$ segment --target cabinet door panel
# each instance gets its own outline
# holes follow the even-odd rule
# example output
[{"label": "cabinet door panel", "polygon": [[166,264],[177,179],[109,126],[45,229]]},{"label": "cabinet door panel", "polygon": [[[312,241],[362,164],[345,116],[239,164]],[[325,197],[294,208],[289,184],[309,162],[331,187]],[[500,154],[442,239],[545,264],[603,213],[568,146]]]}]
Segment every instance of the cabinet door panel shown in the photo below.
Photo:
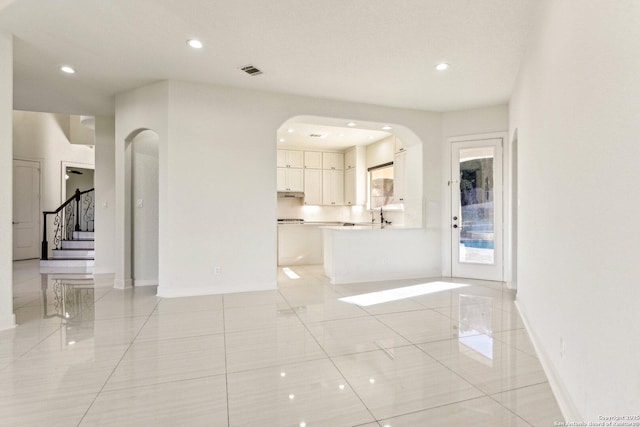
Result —
[{"label": "cabinet door panel", "polygon": [[304,205],[319,205],[323,204],[323,183],[322,170],[318,169],[306,169],[304,172],[304,190],[305,194]]},{"label": "cabinet door panel", "polygon": [[299,169],[287,168],[287,181],[288,191],[293,191],[300,192],[304,191],[303,178],[303,169]]},{"label": "cabinet door panel", "polygon": [[288,151],[288,164],[290,168],[303,168],[304,163],[303,156],[303,151]]},{"label": "cabinet door panel", "polygon": [[322,169],[322,152],[304,152],[304,167],[308,169]]},{"label": "cabinet door panel", "polygon": [[287,185],[287,173],[286,175],[287,169],[285,168],[277,168],[277,191],[286,191]]}]

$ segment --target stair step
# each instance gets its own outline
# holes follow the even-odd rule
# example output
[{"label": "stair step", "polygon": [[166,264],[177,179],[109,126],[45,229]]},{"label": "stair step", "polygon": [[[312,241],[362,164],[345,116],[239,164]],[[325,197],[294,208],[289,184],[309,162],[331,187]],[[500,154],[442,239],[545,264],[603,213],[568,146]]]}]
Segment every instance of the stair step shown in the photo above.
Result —
[{"label": "stair step", "polygon": [[72,236],[73,240],[93,240],[94,238],[94,232],[92,231],[73,231],[73,232]]},{"label": "stair step", "polygon": [[52,255],[53,259],[76,259],[74,260],[83,259],[89,259],[93,260],[95,255],[95,251],[87,249],[52,249]]},{"label": "stair step", "polygon": [[62,249],[78,249],[93,250],[95,246],[94,239],[88,240],[62,240],[61,245]]},{"label": "stair step", "polygon": [[54,260],[40,260],[40,269],[41,273],[46,273],[50,272],[53,273],[57,272],[64,273],[89,273],[93,272],[94,264],[94,260],[84,259],[58,259]]}]

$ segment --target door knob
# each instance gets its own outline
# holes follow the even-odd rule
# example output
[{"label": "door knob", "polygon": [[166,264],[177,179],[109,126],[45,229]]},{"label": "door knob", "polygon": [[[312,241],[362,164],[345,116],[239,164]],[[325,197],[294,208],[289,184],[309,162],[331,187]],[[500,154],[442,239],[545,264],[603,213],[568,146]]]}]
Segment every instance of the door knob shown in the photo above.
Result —
[{"label": "door knob", "polygon": [[12,225],[16,225],[20,223],[19,222],[13,221],[12,220]]},{"label": "door knob", "polygon": [[453,220],[457,220],[459,218],[457,216],[453,216]]},{"label": "door knob", "polygon": [[455,224],[454,223],[453,228],[458,228],[458,226],[459,225]]}]

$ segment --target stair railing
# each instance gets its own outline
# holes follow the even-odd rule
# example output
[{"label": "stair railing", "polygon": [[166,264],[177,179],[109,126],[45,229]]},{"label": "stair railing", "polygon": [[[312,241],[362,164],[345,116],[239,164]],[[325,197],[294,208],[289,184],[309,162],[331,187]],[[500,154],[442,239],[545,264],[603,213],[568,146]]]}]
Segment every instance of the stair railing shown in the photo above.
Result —
[{"label": "stair railing", "polygon": [[72,240],[74,231],[94,231],[95,193],[94,188],[80,192],[78,188],[73,195],[58,208],[54,211],[43,211],[43,237],[41,249],[41,260],[48,260],[47,221],[48,215],[55,215],[53,223],[55,230],[53,238],[55,249],[59,249],[63,240]]}]

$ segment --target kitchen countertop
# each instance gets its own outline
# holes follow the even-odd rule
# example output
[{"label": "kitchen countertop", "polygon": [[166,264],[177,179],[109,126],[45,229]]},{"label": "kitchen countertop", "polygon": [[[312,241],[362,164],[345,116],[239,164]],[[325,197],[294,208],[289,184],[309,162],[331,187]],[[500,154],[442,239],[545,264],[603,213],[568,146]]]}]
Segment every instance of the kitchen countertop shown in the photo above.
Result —
[{"label": "kitchen countertop", "polygon": [[419,229],[422,227],[407,227],[403,225],[386,225],[383,227],[378,223],[373,224],[368,222],[364,223],[360,222],[360,223],[332,221],[306,221],[304,222],[278,222],[278,225],[305,226],[314,226],[321,227],[325,229],[345,231],[360,230],[382,230]]}]

